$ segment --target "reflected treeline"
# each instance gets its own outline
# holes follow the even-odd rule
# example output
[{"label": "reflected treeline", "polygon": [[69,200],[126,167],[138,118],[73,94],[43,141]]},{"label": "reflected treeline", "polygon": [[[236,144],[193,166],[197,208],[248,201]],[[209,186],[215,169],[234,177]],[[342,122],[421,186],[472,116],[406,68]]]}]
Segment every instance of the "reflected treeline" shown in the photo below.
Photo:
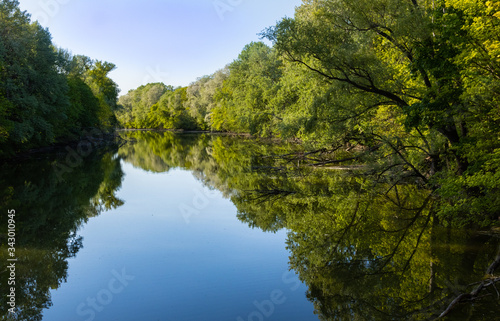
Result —
[{"label": "reflected treeline", "polygon": [[[166,172],[174,168],[179,168],[193,172],[194,176],[210,187],[219,189],[226,196],[232,196],[244,186],[248,187],[248,180],[254,179],[257,184],[264,176],[259,172],[263,171],[267,172],[273,170],[275,161],[268,155],[280,155],[298,147],[291,144],[279,144],[251,139],[224,135],[194,134],[177,134],[170,132],[132,131],[130,132],[122,132],[122,136],[131,143],[120,148],[119,153],[120,158],[136,167],[153,172]],[[248,178],[240,185],[239,180],[243,174]]]},{"label": "reflected treeline", "polygon": [[[190,170],[208,186],[222,191],[237,206],[239,219],[253,227],[272,232],[284,228],[289,230],[287,245],[290,252],[290,265],[308,286],[307,296],[313,303],[320,320],[431,320],[439,316],[458,294],[471,291],[476,283],[481,281],[490,263],[495,259],[500,243],[498,237],[473,231],[443,228],[433,212],[434,198],[432,194],[409,183],[377,183],[361,172],[332,169],[301,168],[280,155],[284,155],[299,147],[292,145],[280,145],[258,140],[219,136],[145,132],[126,132],[124,136],[135,142],[122,147],[119,153],[124,160],[149,171],[163,172],[175,167]],[[461,306],[450,314],[449,320],[494,320],[499,314],[498,295],[487,290],[481,300]]]},{"label": "reflected treeline", "polygon": [[[26,161],[15,164],[1,164],[0,183],[0,200],[2,212],[0,225],[1,253],[2,267],[0,281],[0,289],[4,303],[0,305],[0,319],[5,320],[41,320],[43,309],[51,306],[50,290],[58,288],[67,278],[68,258],[74,257],[83,246],[82,239],[77,233],[79,227],[91,217],[97,216],[105,210],[116,208],[124,203],[115,195],[121,184],[123,177],[119,158],[115,157],[116,148],[108,147],[83,158],[78,165],[67,166],[67,154],[55,158]],[[4,264],[7,260],[7,209],[15,209],[16,213],[16,271],[16,299],[17,315],[8,314],[7,296],[10,286],[6,283],[9,276]],[[65,165],[68,170],[62,174],[58,171],[59,165]]]}]

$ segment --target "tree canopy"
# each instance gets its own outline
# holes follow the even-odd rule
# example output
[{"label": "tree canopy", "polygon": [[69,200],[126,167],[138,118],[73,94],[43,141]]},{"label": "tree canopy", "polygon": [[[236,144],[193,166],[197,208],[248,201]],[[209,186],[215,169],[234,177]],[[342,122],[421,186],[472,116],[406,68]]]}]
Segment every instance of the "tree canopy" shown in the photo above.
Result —
[{"label": "tree canopy", "polygon": [[114,127],[224,131],[300,141],[313,151],[321,151],[321,159],[313,164],[322,165],[354,160],[370,164],[367,173],[376,176],[379,181],[392,184],[416,181],[442,200],[438,213],[444,219],[457,218],[456,223],[488,225],[500,214],[500,170],[500,103],[500,6],[494,1],[414,0],[306,0],[296,11],[294,17],[285,18],[263,31],[260,35],[273,43],[253,42],[245,46],[237,59],[213,74],[201,77],[186,87],[174,87],[160,83],[148,84],[131,91],[117,100],[118,86],[108,76],[116,65],[54,48],[49,32],[19,9],[17,0],[4,0],[0,8],[0,141],[2,155],[75,138],[86,128],[110,129]]},{"label": "tree canopy", "polygon": [[443,199],[439,212],[443,218],[456,217],[458,224],[488,224],[500,214],[499,190],[500,138],[499,134],[500,92],[500,6],[493,1],[411,0],[307,0],[297,8],[294,18],[285,18],[262,32],[261,36],[272,42],[272,48],[261,42],[253,42],[244,47],[238,58],[216,73],[201,78],[187,87],[185,100],[180,94],[178,107],[173,107],[172,98],[144,107],[138,105],[118,118],[125,119],[140,112],[150,121],[146,124],[121,123],[127,127],[179,128],[250,133],[259,136],[298,140],[311,147],[333,151],[341,148],[350,151],[349,158],[361,160],[372,165],[371,173],[384,180],[394,183],[416,179],[420,185]]},{"label": "tree canopy", "polygon": [[18,0],[1,0],[0,6],[0,156],[8,156],[15,152],[29,148],[42,146],[76,138],[84,130],[90,128],[111,129],[116,123],[114,113],[119,87],[107,75],[116,67],[111,63],[93,60],[84,56],[73,56],[67,51],[55,48],[52,42],[50,33],[36,22],[31,22],[29,13],[20,10]]}]

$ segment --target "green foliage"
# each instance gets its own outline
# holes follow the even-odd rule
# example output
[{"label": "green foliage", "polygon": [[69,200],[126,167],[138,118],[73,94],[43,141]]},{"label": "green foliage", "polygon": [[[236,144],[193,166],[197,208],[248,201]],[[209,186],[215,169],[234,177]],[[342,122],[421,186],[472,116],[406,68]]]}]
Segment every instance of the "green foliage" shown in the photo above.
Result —
[{"label": "green foliage", "polygon": [[118,121],[123,128],[146,128],[169,129],[196,129],[201,126],[190,114],[187,108],[187,88],[183,87],[175,88],[171,86],[167,86],[162,83],[155,83],[139,87],[135,90],[131,90],[127,95],[120,97],[119,102],[120,106],[117,115]]},{"label": "green foliage", "polygon": [[107,62],[93,61],[89,57],[79,56],[72,57],[67,51],[54,49],[49,31],[43,28],[36,22],[31,22],[29,14],[20,10],[18,1],[4,0],[0,2],[0,117],[0,156],[4,157],[25,149],[47,145],[62,141],[76,138],[80,132],[88,127],[96,127],[109,130],[115,123],[113,111],[116,107],[118,87],[107,75],[115,66]]},{"label": "green foliage", "polygon": [[69,117],[68,121],[72,124],[74,124],[76,128],[84,128],[99,127],[99,119],[98,115],[100,107],[98,98],[95,97],[90,87],[80,78],[70,76],[68,79],[69,90],[68,94],[72,108],[69,113],[68,117]]},{"label": "green foliage", "polygon": [[316,96],[304,124],[311,124],[312,139],[325,133],[334,143],[365,146],[376,150],[367,161],[378,163],[378,173],[390,174],[388,179],[393,180],[394,172],[388,170],[400,167],[403,171],[419,178],[426,187],[436,190],[442,197],[442,216],[456,224],[488,224],[498,216],[499,210],[491,195],[497,195],[499,186],[493,183],[497,169],[484,163],[500,148],[498,115],[498,32],[499,28],[498,7],[491,2],[467,1],[412,1],[378,0],[374,1],[315,0],[306,2],[297,10],[294,18],[286,18],[263,33],[274,45],[283,58],[303,69],[303,74],[313,73],[324,81],[319,90],[308,95]]},{"label": "green foliage", "polygon": [[212,75],[202,77],[184,89],[176,89],[177,93],[167,92],[156,102],[144,103],[144,98],[153,87],[160,84],[149,84],[138,88],[121,97],[119,102],[122,107],[117,113],[121,126],[127,128],[187,129],[199,129],[221,131],[248,132],[264,136],[279,135],[275,128],[282,120],[278,113],[280,108],[273,109],[273,102],[278,90],[282,72],[282,61],[277,56],[274,50],[261,42],[246,45],[238,58],[224,69],[216,72]]},{"label": "green foliage", "polygon": [[[153,105],[157,104],[162,96],[168,91],[173,91],[173,87],[168,87],[161,83],[157,83],[153,84],[149,84],[130,91],[125,95],[120,97],[118,102],[119,106],[117,114],[117,118],[122,127],[127,128],[149,128],[151,122],[156,123],[151,118],[150,112]],[[159,123],[154,125],[159,126]]]},{"label": "green foliage", "polygon": [[245,46],[239,57],[228,66],[230,76],[225,80],[218,99],[221,103],[216,107],[222,112],[216,113],[212,116],[212,121],[218,125],[216,129],[237,132],[248,132],[262,136],[266,136],[273,133],[273,126],[280,117],[274,113],[271,103],[278,89],[278,85],[281,75],[281,60],[277,59],[276,52],[261,42],[254,42]]},{"label": "green foliage", "polygon": [[[85,91],[84,95],[89,99],[89,106],[85,108],[87,112],[92,114],[92,117],[97,117],[98,121],[93,125],[105,130],[109,130],[116,125],[115,111],[117,108],[117,99],[119,91],[118,85],[107,75],[117,67],[113,63],[98,61],[85,56],[79,55],[73,56],[69,53],[63,50],[59,50],[59,54],[62,73],[66,75],[69,81],[73,81],[74,87],[76,79],[80,80],[79,89]],[[97,98],[97,110],[94,106]],[[90,93],[93,97],[89,96],[88,88]],[[83,88],[83,83],[87,88]]]},{"label": "green foliage", "polygon": [[[220,93],[224,82],[229,76],[229,70],[227,67],[214,73],[213,75],[201,77],[187,88],[187,108],[190,114],[196,121],[199,128],[206,130],[211,129],[220,130],[220,126],[216,126],[213,122],[213,118],[212,116],[217,114],[215,111],[219,103],[218,97],[220,97]],[[217,121],[217,116],[215,120]]]},{"label": "green foliage", "polygon": [[156,105],[152,107],[151,119],[156,120],[156,123],[160,125],[160,128],[169,129],[183,129],[192,130],[198,128],[196,121],[190,114],[187,108],[187,87],[179,87],[173,91],[165,93]]},{"label": "green foliage", "polygon": [[[261,34],[273,43],[271,48],[261,42],[253,42],[244,47],[238,58],[223,70],[199,79],[187,88],[183,107],[175,107],[171,98],[162,98],[158,103],[126,110],[120,115],[122,126],[137,128],[198,128],[207,130],[251,133],[257,136],[301,140],[307,147],[349,150],[349,156],[370,164],[368,173],[385,182],[417,181],[421,186],[434,191],[441,197],[440,211],[442,220],[452,224],[489,224],[500,215],[495,197],[500,189],[494,158],[500,147],[500,80],[500,8],[496,2],[473,0],[402,1],[398,0],[309,0],[298,7],[293,18],[285,18]],[[134,118],[146,120],[146,125],[134,122]]]},{"label": "green foliage", "polygon": [[3,97],[2,102],[2,110],[11,126],[7,132],[3,131],[7,146],[11,147],[23,145],[31,146],[39,144],[46,144],[54,142],[59,126],[66,121],[66,112],[70,106],[66,96],[67,86],[64,76],[58,73],[56,69],[57,56],[53,49],[49,33],[37,23],[30,23],[28,14],[19,10],[17,1],[1,1],[0,6],[0,38],[2,44],[0,50],[0,91]]},{"label": "green foliage", "polygon": [[489,223],[487,219],[498,219],[500,212],[497,196],[500,190],[498,175],[500,169],[499,165],[500,135],[500,120],[499,115],[500,109],[500,40],[499,36],[500,28],[500,16],[498,3],[493,1],[447,1],[448,5],[454,7],[464,23],[460,26],[460,32],[465,35],[459,42],[461,51],[452,61],[458,66],[463,86],[463,91],[460,98],[464,106],[463,117],[465,125],[463,131],[466,135],[464,142],[458,149],[458,153],[462,154],[469,164],[468,170],[462,176],[458,177],[451,175],[442,178],[439,192],[450,202],[442,210],[443,216],[451,220],[459,216],[466,222],[475,221],[485,225]]},{"label": "green foliage", "polygon": [[92,90],[92,91],[99,101],[99,106],[98,115],[101,126],[105,128],[113,128],[116,124],[116,120],[113,112],[117,109],[118,85],[108,77],[108,74],[117,67],[113,64],[108,62],[94,61],[92,67],[87,72],[85,80]]}]

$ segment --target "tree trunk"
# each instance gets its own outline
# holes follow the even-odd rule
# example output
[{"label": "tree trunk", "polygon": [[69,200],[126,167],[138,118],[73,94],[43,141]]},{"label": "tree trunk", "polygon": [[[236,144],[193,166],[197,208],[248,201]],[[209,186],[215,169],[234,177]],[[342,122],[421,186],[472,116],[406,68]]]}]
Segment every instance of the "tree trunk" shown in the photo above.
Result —
[{"label": "tree trunk", "polygon": [[457,165],[457,171],[460,175],[464,173],[467,169],[469,165],[468,161],[463,157],[457,153],[457,151],[454,147],[458,147],[460,143],[460,136],[458,130],[456,126],[449,125],[444,128],[438,128],[437,130],[447,138],[450,143],[452,147],[452,152],[455,157]]}]

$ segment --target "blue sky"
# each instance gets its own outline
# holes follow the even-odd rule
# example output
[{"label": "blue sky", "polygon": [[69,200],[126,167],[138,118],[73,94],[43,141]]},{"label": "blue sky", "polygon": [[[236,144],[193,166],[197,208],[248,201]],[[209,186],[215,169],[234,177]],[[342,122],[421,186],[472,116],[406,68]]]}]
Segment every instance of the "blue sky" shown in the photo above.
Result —
[{"label": "blue sky", "polygon": [[143,84],[160,81],[172,86],[185,86],[204,75],[211,74],[236,58],[246,44],[259,40],[258,33],[267,27],[272,26],[284,16],[293,16],[295,7],[301,5],[301,0],[120,0],[20,0],[21,9],[26,10],[45,27],[48,27],[57,46],[68,49],[74,54],[83,54],[92,58],[112,62],[119,67],[109,75],[119,84],[122,94]]}]

